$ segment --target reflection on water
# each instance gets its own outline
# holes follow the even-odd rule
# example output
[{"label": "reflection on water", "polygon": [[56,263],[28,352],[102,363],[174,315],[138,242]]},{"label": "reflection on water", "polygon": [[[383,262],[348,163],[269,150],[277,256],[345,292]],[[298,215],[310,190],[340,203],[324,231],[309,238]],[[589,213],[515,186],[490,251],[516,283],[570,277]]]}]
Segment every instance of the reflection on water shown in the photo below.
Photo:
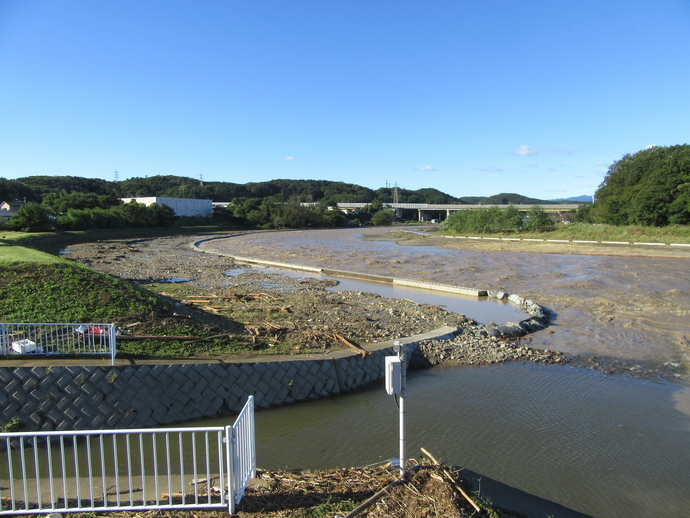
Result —
[{"label": "reflection on water", "polygon": [[[676,391],[673,395],[674,408],[678,411],[690,417],[690,387],[686,387]],[[690,431],[690,424],[688,428]]]},{"label": "reflection on water", "polygon": [[[600,517],[641,516],[685,516],[690,504],[690,495],[686,490],[690,474],[690,416],[674,409],[674,400],[690,406],[690,394],[670,384],[616,377],[569,367],[514,363],[487,367],[449,367],[411,373],[407,382],[408,456],[421,458],[420,446],[449,461],[558,503]],[[344,396],[258,412],[256,416],[258,465],[263,468],[328,468],[336,466],[358,466],[398,456],[398,414],[393,400],[380,385]],[[227,423],[227,418],[203,423],[207,425]]]},{"label": "reflection on water", "polygon": [[[527,316],[519,307],[505,300],[485,297],[479,298],[397,285],[339,277],[334,277],[313,273],[299,272],[283,269],[256,267],[234,270],[233,276],[237,276],[243,273],[258,271],[263,273],[283,275],[294,278],[337,279],[339,285],[326,289],[330,291],[349,291],[372,292],[388,298],[405,299],[413,300],[419,304],[427,304],[442,307],[448,311],[469,316],[481,323],[485,324],[490,322],[499,323],[522,320]],[[281,284],[270,284],[269,286],[276,286]]]}]

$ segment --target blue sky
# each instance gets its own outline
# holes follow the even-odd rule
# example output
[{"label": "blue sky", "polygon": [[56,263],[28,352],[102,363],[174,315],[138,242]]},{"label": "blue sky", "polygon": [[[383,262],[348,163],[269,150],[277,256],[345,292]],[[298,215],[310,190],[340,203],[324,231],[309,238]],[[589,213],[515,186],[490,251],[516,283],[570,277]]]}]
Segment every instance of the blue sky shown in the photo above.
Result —
[{"label": "blue sky", "polygon": [[107,179],[169,175],[242,183],[284,178],[344,181],[376,189],[392,183],[407,189],[434,187],[457,197],[515,192],[543,199],[593,194],[612,162],[648,146],[690,143],[690,2],[686,0],[581,0],[577,2],[497,0],[413,1],[308,0],[252,1],[94,0],[0,0],[0,176],[10,179],[36,175],[68,175]]}]

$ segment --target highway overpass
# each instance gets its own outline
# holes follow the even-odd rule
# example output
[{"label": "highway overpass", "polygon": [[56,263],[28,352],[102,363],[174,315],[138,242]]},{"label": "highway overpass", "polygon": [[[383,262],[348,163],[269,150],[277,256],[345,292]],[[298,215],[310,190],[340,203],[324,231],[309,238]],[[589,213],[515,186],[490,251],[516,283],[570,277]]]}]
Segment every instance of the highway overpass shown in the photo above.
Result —
[{"label": "highway overpass", "polygon": [[[420,221],[429,221],[436,219],[439,221],[445,220],[452,212],[463,210],[467,210],[496,207],[504,209],[510,205],[494,205],[488,204],[484,205],[472,204],[442,204],[410,203],[383,203],[384,208],[395,210],[397,218],[407,219],[412,219]],[[564,213],[576,210],[582,204],[544,204],[540,205],[545,212],[555,218],[562,218]],[[346,212],[355,211],[371,204],[365,203],[337,203],[338,209]],[[516,204],[513,206],[522,212],[527,212],[535,205],[531,204]]]}]

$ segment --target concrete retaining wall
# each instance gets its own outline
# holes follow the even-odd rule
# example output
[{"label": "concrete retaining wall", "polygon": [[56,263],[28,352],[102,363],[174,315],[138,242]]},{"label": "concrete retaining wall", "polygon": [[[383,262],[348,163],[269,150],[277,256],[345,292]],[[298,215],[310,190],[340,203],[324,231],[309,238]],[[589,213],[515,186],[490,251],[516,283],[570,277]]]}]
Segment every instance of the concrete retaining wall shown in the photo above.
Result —
[{"label": "concrete retaining wall", "polygon": [[344,351],[339,357],[328,359],[264,362],[259,363],[150,365],[0,368],[0,383],[5,388],[0,393],[0,426],[16,418],[24,422],[26,430],[75,430],[148,427],[204,418],[230,415],[240,411],[249,394],[254,394],[257,408],[264,408],[338,394],[374,382],[383,376],[384,356],[393,354],[392,347],[375,350],[364,358]]}]

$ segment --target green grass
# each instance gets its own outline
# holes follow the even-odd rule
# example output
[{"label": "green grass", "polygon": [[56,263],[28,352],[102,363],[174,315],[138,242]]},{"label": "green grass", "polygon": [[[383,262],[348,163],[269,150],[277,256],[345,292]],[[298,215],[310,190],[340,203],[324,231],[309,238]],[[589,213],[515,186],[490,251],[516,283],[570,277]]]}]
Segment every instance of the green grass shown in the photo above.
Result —
[{"label": "green grass", "polygon": [[45,264],[54,263],[60,261],[57,256],[22,246],[21,243],[23,239],[26,239],[32,235],[23,233],[13,232],[2,232],[0,235],[0,263],[13,261],[22,262],[29,262]]},{"label": "green grass", "polygon": [[151,311],[157,303],[151,296],[121,281],[63,261],[58,260],[49,264],[30,262],[0,263],[0,296],[3,301],[3,320],[7,322],[107,322],[124,315],[140,312]]},{"label": "green grass", "polygon": [[[538,233],[532,233],[524,232],[491,234],[495,236],[544,239],[590,240],[595,241],[616,241],[670,243],[679,243],[686,244],[690,243],[690,226],[678,225],[672,225],[665,227],[618,226],[599,224],[570,223],[572,224],[559,224],[554,231]],[[443,229],[439,229],[438,233],[447,234]]]},{"label": "green grass", "polygon": [[[138,321],[143,322],[143,326],[137,326],[138,334],[153,335],[207,337],[223,333],[220,329],[189,319],[179,319],[171,316],[174,309],[166,299],[144,288],[55,257],[54,262],[23,261],[0,261],[0,298],[3,302],[2,322],[69,323],[94,322],[114,323],[118,325]],[[244,335],[187,344],[182,341],[156,340],[118,341],[118,357],[154,357],[163,358],[221,354],[252,354],[273,355],[294,353],[289,344],[280,343],[270,346],[265,342],[255,344],[248,342]],[[266,320],[266,310],[247,309],[238,315],[231,314],[227,321],[259,319]],[[167,284],[161,286],[172,292],[173,300],[190,295],[185,288]]]},{"label": "green grass", "polygon": [[[147,329],[139,334],[154,335],[206,337],[221,334],[221,330],[187,319],[179,319],[170,316],[172,308],[160,296],[116,278],[64,261],[59,261],[52,264],[44,264],[32,262],[0,262],[0,297],[3,302],[2,321],[7,322],[65,323],[100,322],[122,325],[127,322],[142,321]],[[179,341],[158,340],[118,341],[118,357],[185,357],[202,354],[240,354],[250,352],[262,354],[289,354],[289,347],[282,345],[255,350],[253,345],[239,338],[216,339],[190,344]]]}]

